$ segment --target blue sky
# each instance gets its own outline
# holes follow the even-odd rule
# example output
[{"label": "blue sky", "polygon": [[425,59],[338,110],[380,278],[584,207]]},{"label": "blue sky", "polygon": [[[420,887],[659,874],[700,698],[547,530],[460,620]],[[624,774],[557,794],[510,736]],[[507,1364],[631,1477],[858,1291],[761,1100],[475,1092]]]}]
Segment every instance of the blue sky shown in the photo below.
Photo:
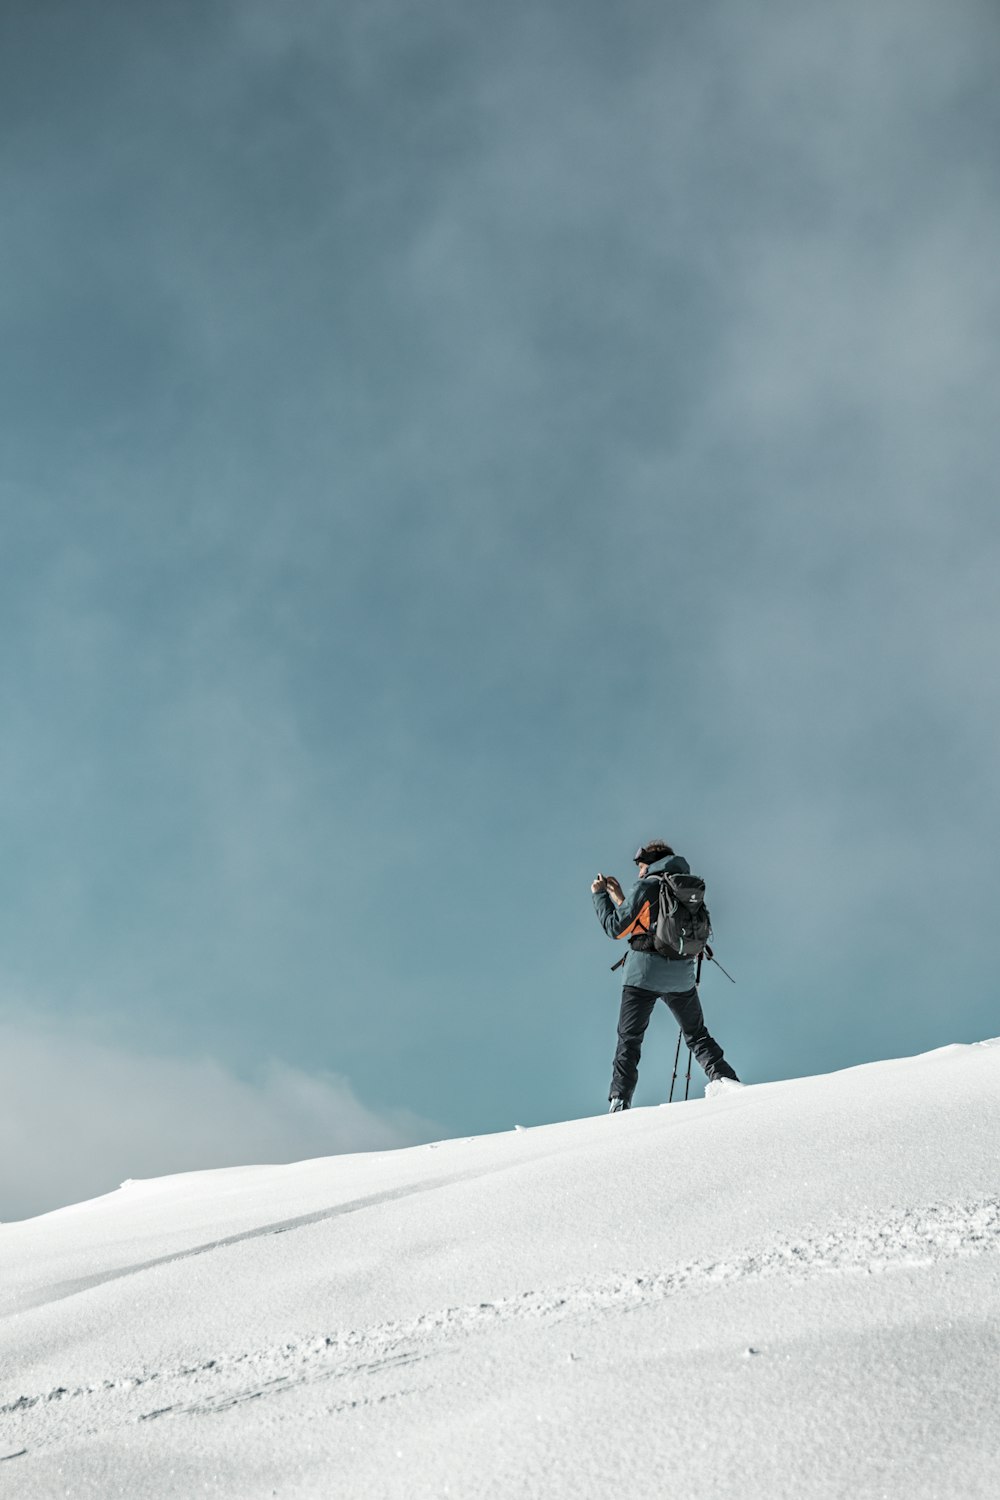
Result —
[{"label": "blue sky", "polygon": [[[20,1143],[1,1189],[3,1219],[153,1172],[505,1128],[600,1110],[606,1094],[619,993],[587,889],[597,868],[627,877],[637,841],[666,836],[708,880],[720,956],[740,982],[705,981],[708,1022],[749,1081],[813,1072],[996,1032],[998,637],[1000,22],[988,4],[905,2],[590,5],[209,0],[198,4],[8,4],[0,21],[0,178],[5,206],[0,287],[0,656],[5,710],[0,752],[0,1011],[5,1131]],[[665,1012],[650,1029],[637,1103],[661,1099],[674,1040]]]}]

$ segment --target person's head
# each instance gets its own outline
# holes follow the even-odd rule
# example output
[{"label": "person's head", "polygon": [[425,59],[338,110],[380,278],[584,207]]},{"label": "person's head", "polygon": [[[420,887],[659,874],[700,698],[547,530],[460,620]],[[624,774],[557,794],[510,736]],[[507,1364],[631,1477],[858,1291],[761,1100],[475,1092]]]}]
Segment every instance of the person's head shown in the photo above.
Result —
[{"label": "person's head", "polygon": [[639,878],[643,878],[653,864],[674,854],[672,847],[662,840],[655,839],[646,842],[638,849],[633,857],[633,861],[637,865]]}]

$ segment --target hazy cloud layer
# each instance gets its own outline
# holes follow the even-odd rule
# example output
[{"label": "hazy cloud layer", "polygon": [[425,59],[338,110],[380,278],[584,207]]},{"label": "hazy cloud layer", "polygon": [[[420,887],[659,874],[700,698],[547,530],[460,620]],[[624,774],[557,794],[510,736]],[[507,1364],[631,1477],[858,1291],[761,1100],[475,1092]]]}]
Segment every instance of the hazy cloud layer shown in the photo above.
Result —
[{"label": "hazy cloud layer", "polygon": [[[720,943],[741,988],[705,991],[720,1035],[749,1076],[769,1076],[973,1038],[992,1030],[998,796],[1000,473],[1000,26],[980,0],[680,5],[322,3],[310,0],[138,7],[110,0],[92,7],[4,7],[0,182],[11,205],[0,288],[3,536],[0,641],[6,710],[0,752],[0,977],[68,1015],[101,1013],[123,1051],[210,1053],[250,1077],[276,1055],[350,1076],[362,1094],[473,1130],[599,1106],[613,1043],[615,992],[586,889],[596,867],[624,868],[637,839],[661,832],[687,851],[710,880]],[[961,913],[942,906],[942,871],[962,878]]]},{"label": "hazy cloud layer", "polygon": [[145,1178],[205,1167],[300,1160],[346,1152],[389,1149],[434,1136],[434,1127],[401,1109],[380,1114],[363,1105],[347,1080],[270,1060],[254,1080],[243,1079],[211,1057],[152,1056],[86,1037],[83,1029],[7,1020],[0,1022],[0,1220],[20,1219],[112,1190],[125,1178]]}]

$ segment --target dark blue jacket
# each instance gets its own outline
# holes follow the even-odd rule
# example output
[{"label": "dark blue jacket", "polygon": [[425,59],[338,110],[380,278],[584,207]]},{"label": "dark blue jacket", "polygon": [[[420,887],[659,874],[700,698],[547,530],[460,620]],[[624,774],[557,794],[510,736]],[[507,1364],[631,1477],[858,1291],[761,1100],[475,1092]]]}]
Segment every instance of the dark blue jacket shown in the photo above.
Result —
[{"label": "dark blue jacket", "polygon": [[[694,988],[696,968],[694,959],[671,959],[658,954],[647,939],[650,952],[631,948],[623,970],[623,983],[661,994],[679,994]],[[593,892],[594,905],[602,925],[610,937],[617,938],[635,921],[645,904],[650,902],[650,926],[655,927],[659,888],[655,873],[636,881],[621,907],[616,907],[606,891]],[[688,862],[681,856],[674,855],[655,865],[656,873],[690,874]]]}]

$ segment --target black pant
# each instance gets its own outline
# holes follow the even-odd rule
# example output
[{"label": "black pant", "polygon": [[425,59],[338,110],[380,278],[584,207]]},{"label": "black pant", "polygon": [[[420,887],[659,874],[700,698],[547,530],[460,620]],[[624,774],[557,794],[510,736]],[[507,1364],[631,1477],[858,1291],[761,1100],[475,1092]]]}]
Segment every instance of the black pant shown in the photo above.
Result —
[{"label": "black pant", "polygon": [[642,1042],[655,1004],[660,997],[668,1006],[681,1029],[685,1042],[710,1079],[722,1077],[736,1080],[737,1075],[725,1060],[722,1049],[706,1029],[701,1005],[696,986],[686,992],[661,996],[656,992],[633,986],[625,986],[622,993],[617,1043],[609,1098],[619,1097],[629,1102],[636,1085]]}]

